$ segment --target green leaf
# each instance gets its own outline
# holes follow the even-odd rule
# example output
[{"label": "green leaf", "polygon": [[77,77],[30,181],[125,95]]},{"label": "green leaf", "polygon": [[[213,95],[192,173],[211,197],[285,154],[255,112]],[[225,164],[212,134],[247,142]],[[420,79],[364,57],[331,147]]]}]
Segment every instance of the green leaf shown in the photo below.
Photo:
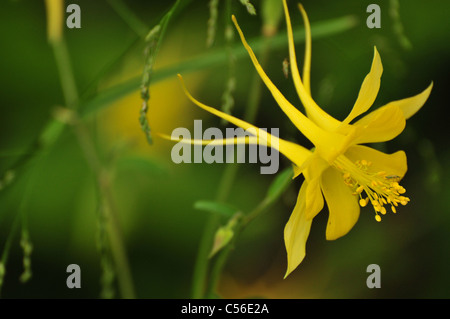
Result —
[{"label": "green leaf", "polygon": [[125,156],[121,157],[117,160],[117,170],[121,171],[134,170],[138,172],[142,172],[154,175],[161,175],[168,172],[162,164],[157,161],[153,159],[142,156],[134,155]]},{"label": "green leaf", "polygon": [[39,145],[43,147],[44,148],[46,148],[53,145],[57,139],[61,134],[66,125],[66,124],[60,121],[56,120],[53,120],[48,122],[46,126],[44,128],[38,140]]},{"label": "green leaf", "polygon": [[194,203],[194,208],[197,209],[205,211],[214,213],[230,218],[234,215],[240,211],[235,207],[229,204],[212,201],[200,200]]},{"label": "green leaf", "polygon": [[267,193],[266,198],[267,200],[272,201],[278,198],[284,191],[288,186],[292,180],[293,175],[293,171],[292,167],[289,167],[278,174],[270,186]]}]

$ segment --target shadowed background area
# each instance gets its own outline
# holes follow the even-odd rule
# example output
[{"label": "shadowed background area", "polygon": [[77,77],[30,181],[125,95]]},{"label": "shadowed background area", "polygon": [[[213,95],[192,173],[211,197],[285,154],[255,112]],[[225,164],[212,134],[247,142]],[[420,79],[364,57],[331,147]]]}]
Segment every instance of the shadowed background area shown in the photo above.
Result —
[{"label": "shadowed background area", "polygon": [[[231,253],[218,286],[217,296],[229,298],[449,298],[450,207],[448,117],[446,112],[450,46],[448,22],[449,1],[380,1],[381,29],[369,29],[366,25],[368,1],[310,1],[303,2],[313,28],[311,85],[313,98],[330,114],[341,120],[348,114],[356,99],[362,80],[371,67],[374,44],[380,53],[384,68],[380,91],[373,108],[419,93],[433,81],[434,87],[430,97],[419,113],[409,120],[403,133],[394,140],[374,147],[389,153],[404,149],[408,157],[408,171],[402,183],[412,202],[385,216],[380,224],[374,221],[372,207],[363,208],[358,223],[347,235],[335,241],[325,241],[325,230],[328,214],[326,207],[315,219],[307,245],[307,255],[302,264],[285,281],[286,255],[283,239],[283,229],[292,211],[302,178],[294,180],[278,200],[244,230]],[[64,98],[53,53],[46,37],[46,13],[43,1],[7,0],[0,2],[0,252],[5,269],[0,295],[5,298],[96,298],[102,296],[120,296],[116,286],[117,275],[108,266],[109,255],[102,243],[103,225],[99,213],[99,194],[92,174],[71,126],[67,124],[51,146],[44,149],[36,143],[48,123],[55,118],[55,108],[64,106]],[[81,29],[63,29],[80,98],[80,111],[104,166],[127,252],[137,298],[189,298],[197,250],[210,213],[194,209],[194,202],[214,199],[227,164],[174,164],[171,159],[172,143],[153,135],[153,144],[149,145],[139,123],[140,99],[140,79],[144,66],[145,35],[164,15],[175,1],[76,1],[81,9]],[[215,42],[206,47],[209,13],[208,0],[188,1],[171,20],[156,59],[154,78],[150,88],[148,119],[152,132],[170,133],[177,127],[193,128],[194,119],[203,119],[203,127],[227,127],[220,120],[197,108],[183,93],[176,74],[181,71],[190,91],[202,102],[220,109],[230,71],[227,48],[242,47],[236,32],[230,45],[224,35],[227,13],[223,2],[219,2]],[[259,164],[240,164],[226,202],[248,213],[262,200],[275,176],[259,174]],[[278,107],[267,89],[263,87],[254,124],[264,128],[280,128],[280,137],[311,147]],[[233,115],[242,118],[246,112],[256,73],[247,55],[235,51],[234,76],[235,82]],[[289,100],[303,111],[290,76],[283,75],[283,61],[289,56],[286,42],[281,45],[274,44],[265,60],[266,73]],[[231,8],[248,40],[262,41],[261,1],[253,0],[257,15],[250,15],[240,1],[231,1]],[[20,243],[26,232],[32,245],[31,260],[32,277],[26,283],[20,283],[25,253]],[[348,16],[349,23],[340,31],[314,36],[314,26]],[[67,289],[66,266],[77,263],[81,269],[81,289]],[[366,267],[377,263],[381,269],[381,289],[368,289]],[[301,34],[303,24],[295,2],[288,1],[295,32]],[[300,39],[296,44],[298,61],[302,66],[304,45]],[[276,36],[286,34],[283,17]],[[290,166],[286,158],[280,158],[280,170]]]}]

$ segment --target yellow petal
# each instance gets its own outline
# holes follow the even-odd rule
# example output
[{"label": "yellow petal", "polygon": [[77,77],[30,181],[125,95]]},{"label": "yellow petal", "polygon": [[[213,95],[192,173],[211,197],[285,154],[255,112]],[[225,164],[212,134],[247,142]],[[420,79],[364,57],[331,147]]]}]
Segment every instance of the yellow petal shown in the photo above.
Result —
[{"label": "yellow petal", "polygon": [[276,87],[268,77],[264,70],[263,70],[250,46],[248,44],[243,33],[238,24],[234,15],[233,14],[232,20],[241,38],[241,40],[249,55],[255,67],[261,78],[268,88],[284,113],[288,116],[295,126],[300,130],[303,121],[307,122],[306,117],[288,101]]},{"label": "yellow petal", "polygon": [[358,220],[360,211],[359,205],[356,197],[352,193],[351,189],[343,183],[342,173],[331,167],[322,173],[322,189],[329,211],[329,216],[326,231],[326,240],[334,240],[348,233]]},{"label": "yellow petal", "polygon": [[308,158],[303,162],[302,166],[293,165],[293,170],[294,174],[293,175],[293,179],[294,179],[304,172],[306,168],[318,158],[318,153],[314,152],[310,152],[310,154]]},{"label": "yellow petal", "polygon": [[289,51],[291,72],[297,93],[304,106],[308,116],[310,118],[319,126],[330,131],[334,131],[341,123],[321,109],[313,99],[312,99],[310,91],[310,76],[311,54],[311,38],[309,21],[305,11],[301,5],[298,5],[305,23],[306,40],[305,55],[303,71],[304,83],[303,83],[298,70],[294,44],[292,27],[287,5],[285,0],[283,0],[288,36]]},{"label": "yellow petal", "polygon": [[254,135],[258,138],[258,142],[264,141],[264,145],[266,145],[274,148],[287,157],[292,162],[299,167],[301,167],[306,159],[310,156],[311,152],[307,149],[299,145],[282,139],[272,135],[269,133],[249,123],[230,115],[208,106],[196,100],[189,92],[185,86],[181,75],[178,76],[182,84],[183,89],[188,98],[195,104],[201,108],[245,130],[250,130],[256,134]]},{"label": "yellow petal", "polygon": [[215,139],[211,140],[207,139],[197,139],[177,138],[161,133],[155,133],[162,138],[172,141],[179,142],[187,144],[196,145],[236,145],[247,144],[245,145],[252,144],[259,144],[259,138],[255,136],[246,136],[234,137],[222,139]]},{"label": "yellow petal", "polygon": [[405,119],[409,119],[412,116],[424,105],[430,94],[433,86],[433,81],[424,91],[414,96],[407,98],[391,102],[385,106],[390,106],[394,105],[399,107],[403,111]]},{"label": "yellow petal", "polygon": [[[295,143],[278,138],[278,151],[288,158],[294,164],[299,167],[303,167],[306,160],[311,156],[311,152],[307,149]],[[268,145],[272,147],[272,145]]]},{"label": "yellow petal", "polygon": [[[305,26],[305,52],[303,70],[303,79],[304,85],[306,89],[311,97],[310,80],[311,58],[311,33],[309,20],[305,10],[304,9],[303,5],[299,3],[298,6],[302,16]],[[286,1],[284,0],[285,6],[287,10]]]},{"label": "yellow petal", "polygon": [[308,185],[306,180],[302,185],[293,211],[285,227],[284,232],[285,247],[286,247],[288,263],[287,270],[284,278],[286,278],[303,260],[305,256],[305,250],[306,242],[310,232],[312,220],[307,220],[305,211],[306,205],[305,199],[306,197],[306,192]]},{"label": "yellow petal", "polygon": [[318,213],[322,210],[324,203],[322,192],[320,186],[321,176],[325,169],[329,167],[328,163],[316,155],[311,161],[310,165],[305,169],[304,173],[305,179],[308,183],[306,198],[306,218],[309,220],[313,219]]},{"label": "yellow petal", "polygon": [[323,197],[320,186],[321,175],[319,175],[310,180],[309,185],[307,190],[306,203],[306,218],[311,221],[322,209],[324,205]]},{"label": "yellow petal", "polygon": [[383,70],[381,59],[375,46],[374,49],[374,56],[370,72],[368,73],[363,82],[361,87],[356,101],[350,113],[347,118],[342,122],[346,124],[350,123],[353,119],[367,111],[371,107],[377,96],[380,86],[380,81]]},{"label": "yellow petal", "polygon": [[406,123],[404,115],[401,109],[396,104],[391,104],[380,108],[368,114],[356,122],[353,126],[358,129],[356,136],[352,142],[354,144],[382,142],[390,140],[394,138],[402,132],[405,127]]},{"label": "yellow petal", "polygon": [[358,160],[365,160],[371,162],[370,170],[375,173],[378,172],[385,172],[389,175],[396,175],[402,178],[405,174],[407,170],[407,159],[405,154],[403,151],[399,151],[392,154],[387,154],[372,148],[365,146],[361,145],[357,145],[349,148],[344,155],[354,162]]},{"label": "yellow petal", "polygon": [[293,178],[291,179],[294,179],[300,175],[300,174],[304,171],[300,169],[300,167],[296,166],[298,165],[293,164]]},{"label": "yellow petal", "polygon": [[[323,157],[331,162],[335,157],[337,152],[345,146],[347,142],[341,135],[325,131],[318,126],[295,107],[285,98],[268,77],[260,65],[254,53],[246,41],[244,36],[234,16],[231,17],[241,38],[242,43],[248,52],[251,59],[255,67],[261,78],[271,92],[279,106],[292,122],[316,147]],[[307,98],[312,101],[311,97],[306,93]]]}]

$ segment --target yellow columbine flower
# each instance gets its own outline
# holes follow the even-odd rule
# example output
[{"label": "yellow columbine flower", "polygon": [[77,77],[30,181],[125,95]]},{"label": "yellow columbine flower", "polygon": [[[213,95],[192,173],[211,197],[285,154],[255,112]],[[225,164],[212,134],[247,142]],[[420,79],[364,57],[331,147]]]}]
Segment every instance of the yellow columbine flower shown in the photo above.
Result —
[{"label": "yellow columbine flower", "polygon": [[370,108],[376,98],[380,85],[380,80],[383,69],[378,51],[374,47],[374,56],[370,71],[364,79],[355,103],[349,115],[342,121],[337,120],[322,110],[312,98],[310,90],[311,40],[309,20],[301,4],[299,8],[305,24],[306,46],[302,78],[297,67],[292,29],[286,1],[283,0],[288,36],[291,73],[299,97],[306,111],[307,117],[290,103],[270,80],[260,65],[254,53],[247,43],[234,15],[232,19],[257,71],[278,104],[292,122],[315,146],[313,150],[309,150],[297,144],[275,137],[244,121],[205,105],[193,98],[182,82],[185,92],[191,101],[205,110],[246,130],[251,128],[256,131],[256,139],[234,139],[234,144],[260,142],[265,144],[276,139],[278,145],[277,150],[293,162],[295,177],[303,173],[305,180],[300,189],[296,204],[284,231],[284,236],[288,259],[287,276],[301,263],[305,255],[305,246],[313,218],[323,209],[325,197],[329,212],[329,216],[326,231],[326,240],[333,240],[345,235],[354,225],[359,218],[360,208],[372,203],[375,214],[375,219],[379,222],[389,207],[394,214],[398,205],[406,205],[410,199],[404,196],[405,189],[398,183],[407,171],[406,155],[403,151],[387,154],[359,144],[389,141],[402,132],[405,126],[405,121],[421,108],[431,92],[432,84],[420,94],[404,99],[391,102],[368,114],[352,124],[349,123]]}]

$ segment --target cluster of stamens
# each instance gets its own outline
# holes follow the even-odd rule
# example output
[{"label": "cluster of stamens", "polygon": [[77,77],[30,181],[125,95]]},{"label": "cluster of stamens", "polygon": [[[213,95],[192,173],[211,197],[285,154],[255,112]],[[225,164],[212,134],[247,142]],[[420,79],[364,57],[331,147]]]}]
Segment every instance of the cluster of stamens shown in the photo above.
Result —
[{"label": "cluster of stamens", "polygon": [[398,184],[400,177],[396,175],[389,175],[387,172],[381,171],[374,173],[370,171],[371,162],[364,160],[358,160],[352,165],[352,169],[348,170],[342,169],[342,166],[338,167],[343,171],[343,179],[345,184],[352,189],[354,195],[359,197],[359,203],[361,207],[365,207],[370,201],[375,211],[375,217],[376,221],[381,222],[381,215],[385,215],[387,211],[386,210],[385,205],[390,205],[391,211],[396,214],[396,207],[400,204],[404,206],[411,200],[403,195],[406,191],[405,188]]}]

